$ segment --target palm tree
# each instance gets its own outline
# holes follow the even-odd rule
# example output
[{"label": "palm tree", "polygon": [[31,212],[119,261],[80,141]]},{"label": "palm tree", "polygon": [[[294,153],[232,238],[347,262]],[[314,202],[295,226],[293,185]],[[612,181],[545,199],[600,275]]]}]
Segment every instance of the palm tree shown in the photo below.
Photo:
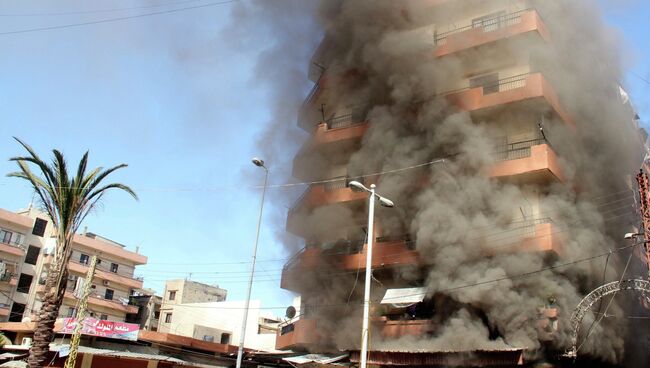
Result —
[{"label": "palm tree", "polygon": [[[44,162],[29,145],[14,137],[27,152],[28,156],[14,157],[9,161],[15,161],[20,170],[7,175],[27,180],[33,188],[42,208],[52,221],[56,238],[56,249],[50,271],[47,275],[45,286],[45,293],[36,323],[33,344],[30,350],[28,361],[30,368],[43,367],[50,344],[54,337],[53,329],[64,297],[68,272],[68,263],[72,251],[71,246],[74,235],[85,218],[107,191],[117,189],[125,191],[137,200],[137,196],[133,190],[125,185],[117,183],[104,184],[103,182],[112,172],[128,166],[124,163],[108,169],[100,167],[87,173],[88,151],[84,154],[78,166],[75,176],[69,175],[67,164],[63,154],[57,150],[53,150],[53,160],[51,164]],[[36,168],[36,173],[31,170]]]}]

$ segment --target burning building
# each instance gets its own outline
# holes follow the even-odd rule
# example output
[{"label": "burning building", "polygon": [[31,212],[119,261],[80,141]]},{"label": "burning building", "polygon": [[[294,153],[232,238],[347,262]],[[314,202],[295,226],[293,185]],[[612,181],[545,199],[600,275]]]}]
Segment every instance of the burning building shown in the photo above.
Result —
[{"label": "burning building", "polygon": [[[643,158],[645,139],[619,83],[621,79],[620,43],[603,24],[591,1],[501,0],[365,0],[325,1],[317,9],[325,34],[309,65],[309,78],[316,84],[299,111],[298,126],[311,134],[294,159],[293,177],[312,183],[290,209],[285,223],[288,231],[304,240],[305,246],[283,268],[281,287],[302,295],[298,315],[278,331],[276,348],[313,351],[358,350],[359,346],[367,236],[374,237],[370,361],[378,365],[490,365],[522,364],[521,351],[529,361],[544,362],[567,348],[570,332],[567,321],[573,309],[592,288],[621,275],[628,253],[577,262],[625,245],[621,235],[637,224],[632,180]],[[617,364],[624,360],[626,326],[607,319],[592,325],[595,338],[586,339],[580,351],[595,361]],[[352,191],[347,184],[352,180],[376,184],[379,191],[397,204],[393,209],[378,209],[374,234],[366,234],[367,194]],[[623,307],[614,302],[611,313],[622,313]],[[631,274],[641,268],[624,268]]]}]

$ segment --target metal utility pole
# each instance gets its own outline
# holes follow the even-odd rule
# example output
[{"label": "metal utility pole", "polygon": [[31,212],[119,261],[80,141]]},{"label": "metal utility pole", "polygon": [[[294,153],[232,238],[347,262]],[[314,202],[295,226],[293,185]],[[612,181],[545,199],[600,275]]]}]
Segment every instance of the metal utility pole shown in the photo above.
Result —
[{"label": "metal utility pole", "polygon": [[252,161],[254,165],[263,168],[265,171],[265,175],[260,208],[257,227],[255,244],[253,250],[252,261],[246,299],[239,344],[236,362],[236,368],[241,368],[242,363],[246,329],[252,289],[258,245],[262,219],[265,195],[267,186],[269,171],[265,165],[264,161],[258,158],[254,158]]},{"label": "metal utility pole", "polygon": [[362,325],[362,338],[360,356],[360,368],[366,368],[367,363],[369,332],[369,320],[370,298],[370,294],[372,274],[372,254],[374,238],[374,221],[375,201],[379,200],[380,204],[385,207],[394,207],[394,203],[390,200],[376,193],[376,188],[375,184],[371,184],[369,189],[361,183],[357,181],[350,181],[349,186],[357,190],[365,191],[370,194],[369,199],[368,224],[366,259],[366,266],[364,292],[363,318]]},{"label": "metal utility pole", "polygon": [[646,260],[648,268],[648,273],[645,277],[650,277],[650,248],[648,243],[650,232],[650,194],[649,190],[650,186],[650,182],[646,173],[641,169],[636,177],[639,189],[640,209],[643,229],[644,249],[646,256]]},{"label": "metal utility pole", "polygon": [[88,271],[85,280],[83,288],[83,292],[78,304],[78,308],[76,318],[76,325],[71,339],[69,355],[65,363],[64,368],[74,368],[76,360],[82,329],[87,307],[87,302],[91,291],[92,281],[95,272],[97,261],[97,256],[95,255],[91,259]]}]

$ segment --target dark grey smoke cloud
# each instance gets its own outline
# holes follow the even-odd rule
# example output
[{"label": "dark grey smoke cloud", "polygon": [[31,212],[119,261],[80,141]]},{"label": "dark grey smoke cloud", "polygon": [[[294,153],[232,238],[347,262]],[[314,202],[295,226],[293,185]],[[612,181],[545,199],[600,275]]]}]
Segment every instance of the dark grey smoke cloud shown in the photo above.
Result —
[{"label": "dark grey smoke cloud", "polygon": [[[316,2],[264,1],[245,3],[237,8],[237,23],[258,22],[275,38],[259,60],[259,77],[277,92],[277,104],[266,136],[259,142],[276,161],[289,165],[298,138],[294,122],[304,88],[305,68],[321,26],[330,47],[328,69],[328,117],[340,110],[361,112],[371,124],[358,150],[313,158],[312,178],[327,178],[326,164],[350,155],[345,171],[351,177],[416,165],[442,157],[450,157],[445,163],[379,178],[380,191],[399,204],[395,212],[379,211],[381,235],[412,234],[426,269],[394,271],[394,284],[423,283],[432,299],[452,305],[440,318],[440,324],[432,337],[383,340],[378,336],[373,337],[373,348],[490,349],[508,346],[526,348],[531,357],[539,357],[548,346],[540,340],[536,323],[540,309],[555,302],[562,316],[551,347],[560,351],[567,347],[569,332],[568,316],[584,295],[602,282],[603,263],[591,261],[529,277],[446,292],[452,288],[520,274],[575,259],[590,257],[621,245],[620,236],[631,223],[631,191],[618,197],[611,194],[626,191],[625,178],[638,169],[640,145],[630,112],[620,101],[617,83],[621,78],[620,43],[604,25],[591,1],[494,1],[510,12],[535,6],[551,34],[550,42],[525,43],[516,37],[502,43],[497,52],[476,52],[474,64],[456,57],[434,58],[433,23],[447,24],[455,13],[485,7],[485,2],[469,0],[436,9],[424,1],[365,0],[345,1],[322,0],[316,7]],[[466,77],[465,70],[489,65],[527,72],[541,72],[557,92],[564,107],[577,124],[575,131],[550,114],[532,116],[527,107],[480,116],[460,111],[438,95]],[[327,276],[336,270],[335,266],[312,273],[299,272],[299,281],[320,292],[303,300],[323,331],[332,334],[334,348],[348,348],[358,343],[360,308],[320,308],[316,305],[338,305],[360,300],[360,290],[354,278]],[[488,175],[499,158],[495,153],[496,138],[506,136],[522,141],[541,138],[537,123],[541,123],[550,144],[558,156],[565,181],[553,183],[496,181]],[[308,241],[319,243],[337,241],[343,227],[365,214],[331,209],[318,209],[300,223],[309,234]],[[602,321],[580,352],[610,362],[619,362],[624,353],[624,328],[619,324]],[[553,223],[554,236],[562,241],[561,257],[523,250],[521,245],[531,234],[534,224]],[[622,269],[619,261],[612,258],[609,279]],[[374,285],[376,300],[389,285]],[[622,311],[615,302],[612,313]]]}]

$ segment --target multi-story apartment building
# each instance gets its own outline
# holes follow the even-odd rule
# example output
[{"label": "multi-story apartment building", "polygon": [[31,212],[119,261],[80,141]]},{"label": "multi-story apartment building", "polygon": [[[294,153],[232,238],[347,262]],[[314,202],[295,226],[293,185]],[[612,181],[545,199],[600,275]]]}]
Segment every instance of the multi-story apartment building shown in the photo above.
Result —
[{"label": "multi-story apartment building", "polygon": [[209,285],[189,280],[181,279],[171,280],[166,281],[164,294],[162,298],[162,304],[160,308],[160,318],[158,328],[158,332],[170,332],[170,327],[173,321],[173,309],[175,305],[191,303],[222,302],[226,300],[227,294],[227,290],[218,287],[214,285]]},{"label": "multi-story apartment building", "polygon": [[[305,239],[306,246],[283,267],[281,287],[301,294],[302,304],[297,316],[278,331],[277,349],[326,351],[358,349],[367,237],[374,236],[371,350],[387,352],[441,352],[484,351],[517,352],[517,348],[540,352],[567,348],[556,340],[558,328],[567,333],[567,319],[580,298],[601,282],[602,265],[590,269],[576,265],[574,274],[551,271],[521,282],[516,275],[609,250],[621,243],[611,243],[638,222],[632,210],[634,187],[624,185],[637,171],[643,156],[645,140],[628,100],[622,99],[613,66],[578,65],[609,50],[597,19],[590,11],[587,21],[580,12],[585,2],[432,0],[411,2],[394,2],[344,1],[338,12],[331,10],[326,36],[310,62],[309,77],[316,84],[299,111],[298,126],[312,134],[294,159],[293,176],[308,182],[324,180],[309,187],[288,212],[287,231]],[[350,179],[377,185],[379,192],[395,201],[397,209],[378,209],[374,234],[365,235],[367,194],[349,189]],[[604,354],[619,348],[589,341],[584,353],[600,360],[620,361],[622,356]],[[376,365],[409,364],[405,356],[387,358],[379,353],[372,362]],[[581,40],[574,28],[590,33],[590,40]],[[507,285],[488,281],[505,277],[513,280]],[[600,53],[587,57],[584,49]]]},{"label": "multi-story apartment building", "polygon": [[[8,273],[7,282],[2,284],[5,309],[10,310],[5,315],[5,320],[19,322],[26,318],[33,319],[41,306],[41,299],[43,295],[45,278],[51,263],[55,245],[52,226],[46,215],[31,207],[30,209],[15,213],[0,209],[0,224],[3,236],[2,260]],[[73,251],[69,264],[69,273],[65,298],[60,311],[60,317],[73,317],[76,312],[77,299],[74,295],[75,290],[81,286],[88,270],[89,261],[92,256],[98,256],[98,261],[92,285],[93,290],[88,303],[89,314],[95,318],[124,322],[127,313],[138,313],[137,307],[129,304],[129,297],[135,289],[141,289],[144,281],[134,275],[136,265],[146,264],[148,258],[135,251],[130,251],[123,245],[89,232],[84,233],[75,235],[72,247]]]}]

